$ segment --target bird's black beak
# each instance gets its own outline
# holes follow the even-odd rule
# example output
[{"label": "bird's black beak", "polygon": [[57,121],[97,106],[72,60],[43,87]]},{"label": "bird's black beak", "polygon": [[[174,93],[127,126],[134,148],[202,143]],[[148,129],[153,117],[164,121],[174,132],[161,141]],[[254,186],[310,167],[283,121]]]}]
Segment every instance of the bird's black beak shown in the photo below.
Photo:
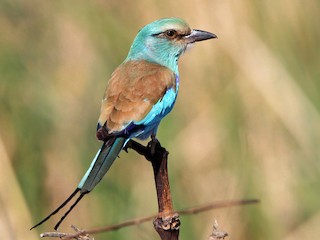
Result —
[{"label": "bird's black beak", "polygon": [[196,29],[192,30],[190,34],[184,37],[186,42],[188,43],[192,43],[200,41],[208,40],[209,39],[216,38],[218,37],[214,34],[206,31],[198,30],[194,30]]}]

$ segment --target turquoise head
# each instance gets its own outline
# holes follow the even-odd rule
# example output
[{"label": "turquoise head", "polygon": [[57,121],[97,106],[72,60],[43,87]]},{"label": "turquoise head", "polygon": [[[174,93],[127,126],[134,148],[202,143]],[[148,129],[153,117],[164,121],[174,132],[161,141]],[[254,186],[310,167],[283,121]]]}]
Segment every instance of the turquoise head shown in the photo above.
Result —
[{"label": "turquoise head", "polygon": [[178,74],[178,66],[177,62],[179,58],[184,52],[189,45],[199,41],[205,40],[218,37],[215,34],[200,30],[192,30],[184,20],[179,18],[165,18],[153,22],[143,27],[138,33],[131,47],[128,55],[125,61],[134,60],[144,60],[156,63],[167,67]]}]

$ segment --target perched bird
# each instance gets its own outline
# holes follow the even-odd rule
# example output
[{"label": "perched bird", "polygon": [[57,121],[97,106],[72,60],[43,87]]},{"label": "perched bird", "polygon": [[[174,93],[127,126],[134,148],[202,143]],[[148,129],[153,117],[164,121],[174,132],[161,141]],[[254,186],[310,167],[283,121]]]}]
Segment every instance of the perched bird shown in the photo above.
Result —
[{"label": "perched bird", "polygon": [[60,224],[82,198],[83,196],[92,191],[109,169],[112,164],[126,144],[130,139],[135,138],[144,140],[150,137],[155,141],[158,126],[161,120],[172,110],[178,93],[179,87],[178,59],[184,53],[188,46],[196,42],[218,37],[214,34],[209,32],[198,30],[192,30],[186,22],[179,18],[165,18],[153,22],[143,27],[138,33],[134,40],[127,57],[124,61],[113,73],[105,91],[101,107],[101,111],[97,126],[97,138],[103,141],[102,146],[94,158],[89,168],[78,185],[76,189],[67,200],[46,218],[30,229],[35,228],[47,220],[62,208],[80,191],[80,195],[70,208],[56,225],[53,229],[57,230]]}]

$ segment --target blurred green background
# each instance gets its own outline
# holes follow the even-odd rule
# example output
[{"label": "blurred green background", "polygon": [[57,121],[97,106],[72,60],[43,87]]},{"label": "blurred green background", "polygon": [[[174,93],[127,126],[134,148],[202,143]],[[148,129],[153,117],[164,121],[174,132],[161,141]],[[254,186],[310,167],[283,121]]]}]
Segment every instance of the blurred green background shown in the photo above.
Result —
[{"label": "blurred green background", "polygon": [[[95,138],[95,128],[100,109],[100,102],[108,79],[114,68],[123,61],[138,30],[144,25],[159,18],[174,16],[184,18],[192,27],[217,33],[219,39],[200,43],[180,59],[181,88],[174,111],[161,123],[158,135],[161,142],[169,151],[169,169],[174,204],[176,209],[195,206],[217,200],[232,200],[246,198],[260,198],[261,205],[227,208],[192,216],[182,216],[181,239],[208,239],[215,219],[230,235],[229,239],[283,240],[318,239],[320,232],[320,113],[320,30],[320,2],[315,0],[305,1],[294,0],[272,1],[261,0],[227,1],[218,0],[134,1],[87,1],[1,0],[0,6],[0,239],[38,239],[38,233],[51,230],[62,215],[57,215],[37,229],[29,232],[29,228],[58,206],[73,190],[84,173],[100,144]],[[117,223],[127,219],[156,213],[157,207],[152,170],[148,162],[131,150],[128,154],[123,152],[108,174],[96,189],[84,199],[61,226],[60,231],[69,231],[72,223],[81,229]],[[150,222],[141,225],[95,236],[96,239],[159,239]]]}]

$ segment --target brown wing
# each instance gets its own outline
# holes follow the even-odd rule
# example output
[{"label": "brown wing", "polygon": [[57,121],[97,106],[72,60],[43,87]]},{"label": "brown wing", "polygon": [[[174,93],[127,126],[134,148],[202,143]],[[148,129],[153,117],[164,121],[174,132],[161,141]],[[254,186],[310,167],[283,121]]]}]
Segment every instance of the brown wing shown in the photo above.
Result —
[{"label": "brown wing", "polygon": [[163,66],[145,61],[130,61],[122,64],[114,71],[106,89],[102,102],[101,111],[99,122],[101,126],[105,125],[109,133],[123,130],[130,122],[142,120],[147,114],[158,100],[162,98],[167,89],[174,87],[175,89],[175,77],[173,72],[169,69]]}]

